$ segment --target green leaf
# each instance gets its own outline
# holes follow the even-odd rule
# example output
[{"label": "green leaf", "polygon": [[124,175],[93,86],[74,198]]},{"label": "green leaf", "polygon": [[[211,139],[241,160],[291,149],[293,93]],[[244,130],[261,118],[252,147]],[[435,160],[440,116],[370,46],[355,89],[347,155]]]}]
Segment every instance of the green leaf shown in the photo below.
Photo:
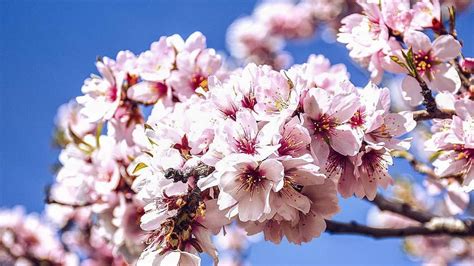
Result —
[{"label": "green leaf", "polygon": [[439,151],[435,152],[432,154],[431,155],[429,158],[429,161],[432,162],[436,160],[442,153],[442,151]]},{"label": "green leaf", "polygon": [[82,144],[86,146],[90,149],[92,150],[93,148],[90,144],[86,142],[81,138],[75,134],[75,133],[70,126],[69,128],[69,132],[72,138],[74,143],[77,145]]},{"label": "green leaf", "polygon": [[390,59],[394,62],[401,66],[403,68],[409,70],[406,64],[397,57],[399,56],[393,55],[389,57],[391,58]]},{"label": "green leaf", "polygon": [[133,174],[134,174],[140,170],[145,168],[148,167],[145,163],[141,162],[137,164],[134,169],[132,173]]},{"label": "green leaf", "polygon": [[411,47],[410,48],[406,54],[403,50],[402,53],[408,67],[407,68],[409,72],[410,75],[414,77],[417,76],[417,73],[415,64],[413,58],[413,51]]}]

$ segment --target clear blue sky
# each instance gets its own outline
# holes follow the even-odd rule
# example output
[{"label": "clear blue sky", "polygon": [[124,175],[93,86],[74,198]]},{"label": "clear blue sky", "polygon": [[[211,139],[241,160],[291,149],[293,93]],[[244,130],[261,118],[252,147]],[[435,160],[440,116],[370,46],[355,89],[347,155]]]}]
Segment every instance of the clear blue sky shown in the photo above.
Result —
[{"label": "clear blue sky", "polygon": [[[97,55],[114,56],[120,50],[128,49],[138,53],[148,48],[149,44],[160,36],[178,33],[184,36],[198,30],[207,36],[209,46],[221,51],[225,50],[225,34],[227,26],[238,17],[251,12],[255,2],[250,0],[233,0],[103,1],[46,1],[0,0],[0,207],[8,207],[20,204],[25,206],[28,211],[41,211],[43,207],[44,187],[54,180],[49,167],[56,161],[58,151],[51,147],[53,120],[58,106],[79,94],[83,81],[90,73],[95,72],[94,61]],[[248,259],[255,265],[301,265],[305,264],[334,265],[418,265],[405,258],[398,240],[375,240],[359,237],[325,235],[306,245],[297,246],[284,243],[278,246],[262,242],[253,246]],[[362,86],[367,80],[349,61],[344,46],[327,43],[317,40],[293,43],[288,47],[298,63],[303,62],[310,53],[323,53],[334,63],[345,63],[351,72],[352,80]],[[343,211],[337,218],[341,220],[357,220],[363,222],[370,204],[354,199],[342,202]],[[472,27],[474,23],[473,12],[460,18],[459,33],[467,44],[464,53],[474,58]],[[400,164],[392,170],[393,174],[409,171],[408,165]]]}]

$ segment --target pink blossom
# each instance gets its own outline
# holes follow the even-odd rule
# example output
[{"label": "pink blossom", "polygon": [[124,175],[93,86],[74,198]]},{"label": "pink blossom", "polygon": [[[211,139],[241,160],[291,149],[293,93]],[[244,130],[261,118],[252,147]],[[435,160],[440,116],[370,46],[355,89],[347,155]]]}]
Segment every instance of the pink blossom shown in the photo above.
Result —
[{"label": "pink blossom", "polygon": [[301,193],[311,201],[311,207],[307,213],[299,212],[299,218],[291,221],[268,220],[263,223],[252,222],[246,223],[246,229],[250,234],[254,234],[263,230],[265,236],[265,240],[271,241],[278,244],[285,235],[289,242],[299,244],[311,241],[314,238],[319,236],[325,230],[326,226],[324,219],[329,219],[339,211],[336,194],[336,188],[332,180],[326,179],[322,184],[316,185],[304,186]]},{"label": "pink blossom", "polygon": [[364,135],[364,140],[368,143],[382,145],[389,149],[407,150],[410,146],[409,139],[401,140],[397,138],[411,131],[415,128],[416,124],[411,113],[407,112],[393,113],[389,113],[390,103],[390,97],[389,90],[385,88],[380,89],[370,83],[361,91],[361,96],[362,106],[351,119],[350,123],[355,127],[363,127]]},{"label": "pink blossom", "polygon": [[322,55],[317,55],[311,54],[308,58],[307,62],[301,66],[293,66],[293,68],[297,67],[301,67],[302,69],[296,71],[300,72],[297,74],[302,77],[307,82],[306,86],[309,88],[313,87],[317,87],[322,88],[329,91],[333,93],[337,91],[341,82],[348,80],[350,76],[344,64],[338,64],[332,65],[328,59]]},{"label": "pink blossom", "polygon": [[270,194],[272,190],[278,192],[283,186],[284,166],[275,159],[267,159],[259,163],[249,155],[236,155],[234,156],[229,156],[218,164],[216,168],[217,173],[220,177],[219,186],[221,190],[218,200],[220,210],[227,210],[227,217],[233,217],[238,215],[239,220],[244,222],[249,221],[256,221],[271,211],[270,204]]},{"label": "pink blossom", "polygon": [[436,150],[441,150],[442,152],[433,163],[435,167],[435,173],[439,176],[449,176],[458,173],[462,173],[463,179],[462,185],[467,192],[471,191],[473,187],[474,173],[473,162],[474,135],[472,134],[473,130],[473,111],[474,109],[473,102],[467,99],[465,99],[455,103],[456,114],[453,118],[450,125],[448,120],[445,125],[449,127],[447,132],[439,131],[441,132],[433,135],[432,142],[428,142],[428,145],[432,145],[431,149]]},{"label": "pink blossom", "polygon": [[77,136],[82,137],[87,134],[94,132],[96,127],[95,124],[90,122],[85,116],[80,113],[81,107],[75,100],[71,100],[71,101],[59,107],[55,122],[58,133],[63,135],[67,142],[73,141],[72,133]]},{"label": "pink blossom", "polygon": [[272,211],[268,216],[269,217],[276,215],[280,218],[289,221],[295,221],[299,219],[299,212],[306,214],[310,211],[311,205],[312,203],[308,197],[301,193],[300,188],[307,186],[324,184],[325,176],[319,172],[319,167],[313,164],[313,158],[308,154],[298,158],[286,158],[281,161],[284,168],[284,185],[278,192],[270,194],[270,204]]},{"label": "pink blossom", "polygon": [[20,206],[10,210],[6,209],[0,209],[0,255],[0,264],[11,265],[31,265],[40,263],[45,263],[63,265],[77,265],[79,260],[77,256],[65,250],[57,238],[53,227],[45,222],[37,215],[33,214],[25,215],[24,211]]},{"label": "pink blossom", "polygon": [[308,147],[311,142],[311,138],[308,131],[302,124],[303,124],[298,117],[294,117],[286,123],[282,123],[279,127],[279,132],[275,134],[274,143],[280,144],[277,151],[279,156],[289,156],[298,157],[303,155],[308,152]]},{"label": "pink blossom", "polygon": [[432,27],[437,27],[441,20],[441,11],[440,4],[438,0],[420,0],[422,1],[417,1],[413,7],[414,15],[412,23],[414,28],[417,29]]},{"label": "pink blossom", "polygon": [[[359,197],[365,196],[370,200],[374,199],[378,186],[385,188],[394,183],[388,172],[388,166],[393,164],[392,158],[386,148],[379,146],[371,145],[367,145],[364,150],[359,153],[356,158],[354,164],[355,168],[354,173],[356,177],[359,181],[363,188],[363,194],[355,194]],[[361,192],[360,190],[356,190],[356,192]]]},{"label": "pink blossom", "polygon": [[338,35],[338,41],[345,44],[350,51],[349,55],[353,58],[358,58],[360,59],[372,56],[374,54],[384,48],[389,38],[388,29],[382,19],[380,11],[376,4],[367,4],[363,7],[367,15],[357,14],[352,14],[341,20],[342,26]]},{"label": "pink blossom", "polygon": [[408,30],[411,26],[412,20],[416,13],[414,10],[410,9],[410,1],[408,0],[393,1],[387,0],[383,0],[381,3],[381,10],[384,21],[389,28],[396,32],[394,34],[399,34],[404,32]]},{"label": "pink blossom", "polygon": [[[459,55],[461,47],[458,41],[449,35],[445,35],[438,37],[432,44],[429,38],[423,33],[416,31],[412,31],[405,34],[404,41],[413,51],[414,56],[413,60],[419,74],[431,89],[438,92],[446,91],[452,93],[457,92],[461,86],[461,82],[458,74],[454,67],[446,63]],[[404,98],[413,106],[419,105],[422,101],[421,88],[415,78],[407,75],[402,83],[402,89]]]},{"label": "pink blossom", "polygon": [[309,92],[304,101],[304,125],[308,130],[312,137],[311,148],[313,155],[317,158],[320,163],[324,162],[329,154],[329,147],[344,155],[355,155],[358,151],[361,144],[361,140],[351,127],[346,122],[352,117],[359,107],[359,101],[354,92],[341,93],[332,97],[325,91],[321,89],[314,89]]},{"label": "pink blossom", "polygon": [[171,75],[167,81],[167,85],[173,88],[174,94],[178,99],[182,100],[188,97],[194,93],[196,89],[201,88],[206,91],[208,90],[208,77],[216,73],[219,69],[221,65],[221,60],[220,56],[216,54],[215,50],[206,48],[206,38],[199,32],[195,32],[187,38],[181,51],[179,49],[176,58],[176,66],[177,70],[171,72]]},{"label": "pink blossom", "polygon": [[254,15],[258,21],[260,21],[268,28],[270,33],[278,36],[282,36],[289,39],[296,38],[303,38],[311,36],[313,34],[315,25],[314,25],[311,13],[305,5],[295,5],[290,2],[264,2],[256,7],[254,11]]},{"label": "pink blossom", "polygon": [[93,75],[90,78],[86,79],[82,88],[84,95],[76,98],[78,103],[83,106],[80,112],[92,122],[96,122],[103,119],[110,119],[114,114],[120,103],[122,92],[122,87],[125,77],[124,73],[115,73],[111,70],[110,66],[101,61],[95,63],[102,77],[100,77]]},{"label": "pink blossom", "polygon": [[471,74],[474,73],[474,58],[469,58],[465,57],[467,58],[461,58],[460,63],[461,68],[466,72],[471,73]]},{"label": "pink blossom", "polygon": [[458,182],[454,180],[444,179],[440,180],[430,179],[425,179],[424,184],[427,188],[427,192],[432,196],[443,195],[443,202],[449,215],[455,215],[460,214],[466,210],[470,201],[469,194],[465,192],[462,186]]},{"label": "pink blossom", "polygon": [[252,62],[260,64],[267,64],[272,66],[277,69],[281,68],[289,63],[289,56],[281,52],[284,43],[281,37],[270,34],[268,28],[263,23],[259,23],[252,18],[247,17],[235,20],[228,29],[226,40],[232,55],[238,59],[245,61],[247,63]]}]

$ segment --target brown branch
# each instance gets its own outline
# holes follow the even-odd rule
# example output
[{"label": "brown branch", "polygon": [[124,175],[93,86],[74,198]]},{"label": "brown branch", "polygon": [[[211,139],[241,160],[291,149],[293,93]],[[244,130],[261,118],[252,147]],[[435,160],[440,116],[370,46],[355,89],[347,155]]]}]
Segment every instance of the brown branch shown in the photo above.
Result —
[{"label": "brown branch", "polygon": [[455,114],[452,112],[446,111],[442,111],[438,109],[434,113],[430,113],[426,110],[422,110],[414,111],[413,113],[413,117],[415,121],[421,121],[433,119],[435,118],[440,119],[450,119]]},{"label": "brown branch", "polygon": [[401,202],[386,199],[386,198],[379,194],[377,194],[373,201],[368,201],[377,206],[380,210],[385,211],[389,211],[406,217],[421,223],[427,223],[437,216],[430,213],[422,211],[417,210],[411,207],[409,204]]},{"label": "brown branch", "polygon": [[415,78],[418,82],[422,90],[421,93],[424,99],[422,104],[426,107],[426,111],[430,114],[434,115],[442,112],[437,108],[437,107],[435,99],[432,94],[431,91],[424,80],[423,80],[417,72],[415,72]]},{"label": "brown branch", "polygon": [[368,236],[378,239],[385,238],[415,236],[431,236],[438,235],[461,236],[474,236],[474,228],[470,221],[465,223],[470,225],[463,230],[458,230],[446,227],[442,227],[431,229],[424,226],[412,226],[404,228],[378,228],[361,225],[356,222],[345,223],[331,220],[326,220],[326,226],[327,224],[326,232],[333,234],[348,234]]},{"label": "brown branch", "polygon": [[80,204],[73,204],[62,202],[57,201],[49,198],[48,197],[45,201],[46,204],[57,204],[62,206],[66,206],[70,207],[75,208],[87,207],[92,205],[96,203],[97,202],[87,202]]}]

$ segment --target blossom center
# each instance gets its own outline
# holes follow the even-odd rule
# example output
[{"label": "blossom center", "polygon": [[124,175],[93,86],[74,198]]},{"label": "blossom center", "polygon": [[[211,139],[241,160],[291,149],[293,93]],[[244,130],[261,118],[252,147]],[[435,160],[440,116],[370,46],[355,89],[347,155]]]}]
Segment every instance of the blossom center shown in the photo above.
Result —
[{"label": "blossom center", "polygon": [[256,140],[247,134],[246,134],[238,139],[235,139],[235,145],[238,152],[247,154],[254,155],[256,154]]},{"label": "blossom center", "polygon": [[109,88],[106,93],[106,99],[110,102],[115,102],[117,99],[117,90],[116,86],[113,86]]},{"label": "blossom center", "polygon": [[328,134],[331,130],[337,126],[335,119],[326,115],[323,115],[318,118],[319,119],[313,120],[314,129],[316,134],[320,134],[324,136]]},{"label": "blossom center", "polygon": [[254,92],[249,92],[251,93],[246,94],[241,101],[242,107],[247,108],[253,110],[255,105],[256,105],[256,99],[253,93]]},{"label": "blossom center", "polygon": [[419,50],[414,56],[414,61],[417,71],[418,71],[422,74],[427,72],[431,72],[432,68],[435,63],[434,59],[431,55],[430,51],[426,52]]},{"label": "blossom center", "polygon": [[380,151],[375,150],[371,150],[363,155],[362,160],[362,165],[366,172],[370,183],[375,182],[378,180],[381,180],[383,176],[387,175],[388,165],[387,167],[387,162]]},{"label": "blossom center", "polygon": [[293,135],[293,130],[288,134],[284,135],[284,137],[280,139],[279,144],[281,145],[278,149],[278,153],[281,155],[289,155],[293,152],[301,149],[304,148],[305,144],[303,141],[297,139],[297,137]]},{"label": "blossom center", "polygon": [[194,90],[200,87],[203,88],[204,91],[208,91],[208,81],[206,77],[200,74],[194,74],[191,79],[191,85],[193,89]]},{"label": "blossom center", "polygon": [[242,173],[239,178],[242,183],[242,189],[246,191],[251,191],[258,190],[259,185],[261,184],[264,179],[258,170],[254,169],[249,169]]},{"label": "blossom center", "polygon": [[358,127],[362,126],[365,122],[365,115],[363,111],[359,110],[357,110],[351,118],[350,120],[350,124],[354,127]]},{"label": "blossom center", "polygon": [[469,161],[472,160],[474,160],[474,149],[465,148],[465,146],[463,145],[455,145],[454,150],[458,152],[456,159],[459,160],[465,159]]}]

